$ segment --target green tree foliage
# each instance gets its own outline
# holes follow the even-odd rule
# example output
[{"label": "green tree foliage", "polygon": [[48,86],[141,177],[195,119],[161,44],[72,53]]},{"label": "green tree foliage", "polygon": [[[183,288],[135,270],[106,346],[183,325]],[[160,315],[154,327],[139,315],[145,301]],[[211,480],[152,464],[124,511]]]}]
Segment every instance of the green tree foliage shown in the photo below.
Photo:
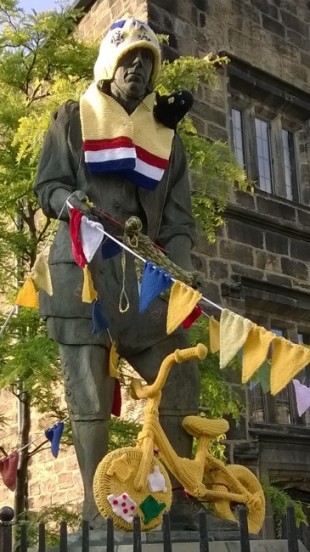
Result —
[{"label": "green tree foliage", "polygon": [[[214,418],[230,416],[237,424],[244,406],[240,401],[239,395],[227,384],[226,370],[219,370],[219,353],[213,354],[209,352],[206,358],[202,361],[200,361],[201,385],[200,404],[203,412],[210,418]],[[192,326],[191,333],[191,341],[193,345],[199,342],[203,343],[209,348],[209,332],[208,317],[203,317]],[[233,370],[240,375],[241,382],[241,365],[237,356],[229,364],[227,370]]]},{"label": "green tree foliage", "polygon": [[282,538],[283,528],[282,522],[285,517],[288,506],[293,505],[295,513],[296,523],[298,528],[302,522],[308,525],[307,521],[307,517],[303,510],[302,503],[297,500],[293,500],[286,491],[276,486],[265,481],[262,481],[262,486],[266,497],[270,502],[275,524],[276,536],[278,539]]}]

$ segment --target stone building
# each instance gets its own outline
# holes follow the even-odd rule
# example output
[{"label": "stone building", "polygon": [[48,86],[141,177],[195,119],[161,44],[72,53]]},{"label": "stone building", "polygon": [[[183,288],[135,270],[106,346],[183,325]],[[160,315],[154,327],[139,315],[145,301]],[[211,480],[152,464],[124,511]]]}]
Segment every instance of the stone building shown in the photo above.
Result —
[{"label": "stone building", "polygon": [[[228,55],[231,61],[221,73],[217,89],[212,93],[206,85],[201,87],[191,114],[200,133],[213,140],[220,139],[230,143],[238,159],[256,183],[254,195],[235,190],[225,214],[226,224],[218,233],[216,244],[211,246],[201,239],[195,254],[196,267],[205,274],[206,294],[208,298],[295,342],[310,344],[310,126],[310,4],[304,0],[92,0],[77,0],[74,6],[85,8],[85,14],[79,25],[79,33],[86,39],[99,38],[112,21],[127,11],[139,18],[147,17],[150,24],[156,32],[169,35],[169,44],[164,53],[171,60],[180,55],[202,56],[211,51]],[[269,481],[287,490],[306,504],[310,503],[310,411],[300,418],[297,413],[294,392],[291,384],[275,397],[263,393],[260,385],[240,389],[247,407],[243,422],[239,428],[232,428],[229,438],[231,460],[247,465]],[[310,385],[310,369],[306,369],[298,376],[305,385]],[[272,519],[267,519],[266,534],[272,535]]]}]

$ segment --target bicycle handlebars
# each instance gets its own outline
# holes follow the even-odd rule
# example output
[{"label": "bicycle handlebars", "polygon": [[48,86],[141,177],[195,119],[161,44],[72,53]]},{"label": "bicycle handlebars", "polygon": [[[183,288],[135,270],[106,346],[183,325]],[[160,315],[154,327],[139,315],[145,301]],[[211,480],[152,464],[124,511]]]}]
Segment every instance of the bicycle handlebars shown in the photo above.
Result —
[{"label": "bicycle handlebars", "polygon": [[160,392],[166,381],[173,363],[180,363],[195,358],[202,360],[207,356],[208,349],[202,343],[198,343],[195,347],[184,349],[178,349],[166,357],[162,362],[158,373],[154,383],[150,385],[142,386],[141,381],[137,379],[133,379],[131,383],[132,397],[138,399],[153,398]]},{"label": "bicycle handlebars", "polygon": [[199,358],[197,359],[202,360],[207,357],[208,350],[206,346],[201,343],[198,343],[195,347],[184,349],[177,349],[174,353],[175,362],[178,363],[195,358]]}]

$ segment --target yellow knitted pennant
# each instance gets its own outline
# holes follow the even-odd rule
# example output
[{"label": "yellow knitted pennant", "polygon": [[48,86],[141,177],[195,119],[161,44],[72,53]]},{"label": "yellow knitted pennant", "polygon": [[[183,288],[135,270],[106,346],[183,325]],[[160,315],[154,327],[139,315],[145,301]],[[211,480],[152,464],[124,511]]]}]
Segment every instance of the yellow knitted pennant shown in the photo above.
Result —
[{"label": "yellow knitted pennant", "polygon": [[92,277],[87,265],[83,268],[83,273],[84,277],[82,293],[82,301],[88,303],[92,303],[97,297],[97,293],[93,286],[93,284]]},{"label": "yellow knitted pennant", "polygon": [[118,365],[120,358],[120,357],[116,349],[116,346],[114,342],[113,342],[111,346],[109,357],[109,373],[110,377],[118,378],[119,376]]},{"label": "yellow knitted pennant", "polygon": [[199,292],[179,281],[176,281],[173,285],[171,289],[168,307],[167,318],[167,325],[166,330],[168,335],[175,331],[182,322],[187,318],[203,295]]},{"label": "yellow knitted pennant", "polygon": [[270,344],[275,338],[275,334],[260,326],[254,325],[250,330],[246,341],[243,347],[242,370],[242,383],[246,383],[263,363],[267,356]]},{"label": "yellow knitted pennant", "polygon": [[271,377],[270,381],[271,387],[271,394],[275,395],[281,391],[306,365],[310,363],[310,349],[298,344],[294,344],[287,340],[281,337],[276,337],[273,344],[273,350],[271,360]]},{"label": "yellow knitted pennant", "polygon": [[31,277],[28,277],[27,279],[18,293],[15,304],[19,306],[31,308],[39,308],[38,296],[37,292],[35,288],[34,283]]},{"label": "yellow knitted pennant", "polygon": [[53,290],[50,272],[48,264],[48,256],[43,252],[38,255],[34,265],[31,272],[31,276],[35,285],[36,289],[40,290],[44,290],[49,296],[53,295]]},{"label": "yellow knitted pennant", "polygon": [[250,330],[254,324],[249,320],[227,309],[223,309],[220,320],[220,369],[223,369],[233,358],[243,346],[248,336]]},{"label": "yellow knitted pennant", "polygon": [[215,353],[219,351],[220,347],[220,324],[213,316],[209,318],[209,341],[210,349],[211,353]]}]

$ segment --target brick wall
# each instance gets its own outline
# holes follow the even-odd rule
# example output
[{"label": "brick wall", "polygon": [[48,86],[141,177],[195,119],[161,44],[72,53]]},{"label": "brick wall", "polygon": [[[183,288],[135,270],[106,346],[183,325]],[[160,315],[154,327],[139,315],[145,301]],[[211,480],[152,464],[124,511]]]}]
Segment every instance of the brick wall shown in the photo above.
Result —
[{"label": "brick wall", "polygon": [[[73,447],[66,447],[61,444],[59,455],[56,460],[52,455],[48,445],[32,457],[29,466],[29,508],[34,510],[58,504],[65,505],[79,512],[82,500],[82,483]],[[0,445],[9,453],[19,448],[18,403],[17,398],[7,391],[2,391],[0,395],[0,411],[5,417],[6,424],[0,428]],[[42,435],[42,439],[38,439],[32,446],[31,450],[45,440],[44,430],[52,426],[54,421],[45,416],[44,418],[34,412],[32,419],[32,427],[30,437],[30,442]],[[14,493],[7,489],[0,478],[0,507],[5,505],[14,506]]]},{"label": "brick wall", "polygon": [[144,0],[96,0],[79,24],[78,33],[82,38],[91,41],[97,41],[102,38],[106,31],[113,21],[121,17],[126,13],[133,14],[138,18],[147,20],[146,1]]}]

